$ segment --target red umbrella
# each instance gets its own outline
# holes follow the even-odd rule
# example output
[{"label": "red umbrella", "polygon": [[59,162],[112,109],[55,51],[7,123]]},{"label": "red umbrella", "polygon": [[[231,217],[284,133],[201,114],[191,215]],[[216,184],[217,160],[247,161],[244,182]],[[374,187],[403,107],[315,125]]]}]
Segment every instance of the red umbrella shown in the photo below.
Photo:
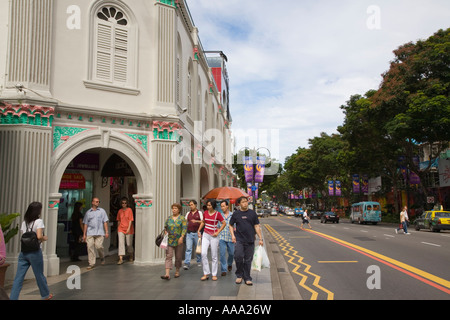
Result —
[{"label": "red umbrella", "polygon": [[249,195],[241,189],[233,187],[220,187],[212,190],[207,193],[203,198],[204,199],[226,199],[235,200],[243,196],[248,197],[249,197]]}]

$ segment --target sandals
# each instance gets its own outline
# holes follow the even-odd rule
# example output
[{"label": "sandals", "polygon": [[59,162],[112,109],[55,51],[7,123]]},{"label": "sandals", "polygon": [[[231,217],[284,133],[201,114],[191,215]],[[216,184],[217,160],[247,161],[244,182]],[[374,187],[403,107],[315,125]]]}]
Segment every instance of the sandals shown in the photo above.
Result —
[{"label": "sandals", "polygon": [[209,280],[209,275],[204,275],[200,280],[202,281]]},{"label": "sandals", "polygon": [[161,276],[161,279],[166,280],[170,280],[170,276],[163,275],[165,276]]},{"label": "sandals", "polygon": [[252,281],[247,281],[244,283],[248,286],[252,286],[253,285]]},{"label": "sandals", "polygon": [[242,278],[237,278],[235,282],[237,284],[241,284],[243,280]]}]

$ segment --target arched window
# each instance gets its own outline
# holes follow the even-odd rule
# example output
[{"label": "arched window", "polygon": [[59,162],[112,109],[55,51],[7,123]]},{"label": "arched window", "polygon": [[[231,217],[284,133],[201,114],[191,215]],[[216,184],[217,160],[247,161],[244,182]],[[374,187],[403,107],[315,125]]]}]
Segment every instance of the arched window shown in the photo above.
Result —
[{"label": "arched window", "polygon": [[137,61],[137,28],[129,12],[110,2],[99,1],[97,6],[93,7],[92,11],[91,38],[90,53],[89,81],[85,82],[86,86],[111,91],[115,91],[123,93],[138,94],[139,92],[133,89],[137,87],[136,73]]}]

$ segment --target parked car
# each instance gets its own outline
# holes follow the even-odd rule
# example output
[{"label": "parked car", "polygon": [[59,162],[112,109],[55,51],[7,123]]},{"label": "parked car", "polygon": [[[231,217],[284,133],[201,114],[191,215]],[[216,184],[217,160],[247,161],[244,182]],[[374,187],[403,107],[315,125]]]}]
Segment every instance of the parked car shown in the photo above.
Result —
[{"label": "parked car", "polygon": [[415,220],[415,228],[418,232],[421,229],[428,229],[434,232],[440,232],[440,230],[450,230],[450,211],[428,211],[423,213],[420,217]]},{"label": "parked car", "polygon": [[321,217],[321,223],[325,223],[329,221],[333,222],[334,223],[339,223],[339,217],[336,213],[332,212],[325,212]]},{"label": "parked car", "polygon": [[271,211],[270,215],[273,216],[277,216],[278,214],[278,212],[274,207]]},{"label": "parked car", "polygon": [[290,208],[286,209],[286,213],[285,211],[286,216],[294,216],[294,210]]},{"label": "parked car", "polygon": [[312,211],[310,215],[311,219],[315,219],[313,218],[319,219],[321,218],[322,212],[318,211]]}]

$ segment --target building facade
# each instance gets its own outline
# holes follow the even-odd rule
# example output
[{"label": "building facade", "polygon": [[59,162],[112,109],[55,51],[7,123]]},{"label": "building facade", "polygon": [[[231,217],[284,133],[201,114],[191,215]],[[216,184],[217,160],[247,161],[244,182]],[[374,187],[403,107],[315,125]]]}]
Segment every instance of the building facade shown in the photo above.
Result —
[{"label": "building facade", "polygon": [[[233,185],[229,101],[225,54],[218,52],[204,52],[197,31],[184,0],[0,0],[0,149],[0,212],[19,212],[23,215],[29,203],[40,200],[44,205],[42,216],[49,239],[43,247],[46,276],[58,275],[61,257],[68,257],[70,238],[70,219],[75,202],[81,201],[88,210],[93,196],[99,197],[103,208],[109,213],[112,235],[104,248],[115,247],[114,222],[119,199],[125,195],[132,201],[135,212],[135,264],[143,265],[163,262],[164,252],[153,244],[171,210],[171,203],[183,203],[186,212],[189,199],[200,200],[211,188]],[[20,251],[20,238],[16,236],[7,246],[8,260],[13,266],[7,270],[11,278],[16,269],[15,262]]]}]

